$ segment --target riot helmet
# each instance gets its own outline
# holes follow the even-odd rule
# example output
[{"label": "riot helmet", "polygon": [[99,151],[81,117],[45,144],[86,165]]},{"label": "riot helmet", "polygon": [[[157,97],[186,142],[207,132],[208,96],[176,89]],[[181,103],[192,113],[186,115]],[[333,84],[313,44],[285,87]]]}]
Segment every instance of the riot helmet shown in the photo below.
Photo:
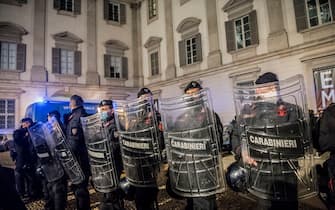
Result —
[{"label": "riot helmet", "polygon": [[113,105],[113,101],[108,99],[103,99],[99,104],[98,110],[101,115],[101,120],[105,122],[112,120],[114,117],[113,112],[114,114]]},{"label": "riot helmet", "polygon": [[238,161],[234,161],[227,169],[226,176],[226,180],[228,185],[233,191],[238,192],[246,192],[247,190],[247,181],[246,179],[248,171],[244,168],[241,165]]},{"label": "riot helmet", "polygon": [[139,98],[144,95],[148,95],[146,94],[151,95],[152,95],[152,94],[151,90],[145,87],[143,88],[141,88],[137,95],[137,98]]}]

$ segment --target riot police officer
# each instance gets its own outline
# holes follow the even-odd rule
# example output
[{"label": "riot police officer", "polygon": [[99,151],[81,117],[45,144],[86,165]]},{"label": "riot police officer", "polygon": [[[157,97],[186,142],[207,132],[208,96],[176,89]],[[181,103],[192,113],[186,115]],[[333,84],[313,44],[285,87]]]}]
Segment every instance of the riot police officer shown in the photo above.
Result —
[{"label": "riot police officer", "polygon": [[[103,126],[106,130],[108,140],[110,144],[113,160],[115,164],[116,170],[116,175],[119,180],[123,169],[120,145],[118,137],[116,133],[116,126],[114,117],[113,102],[112,100],[102,100],[99,104],[99,108],[98,108]],[[103,193],[99,210],[124,210],[124,203],[121,194],[120,189],[117,187],[113,189],[109,189],[112,191],[107,193]]]},{"label": "riot police officer", "polygon": [[[64,168],[60,168],[60,170],[63,170],[63,176],[60,176],[60,178],[54,181],[49,181],[46,179],[45,193],[44,191],[46,201],[45,204],[45,209],[48,210],[63,210],[66,208],[67,204],[67,178],[63,169]],[[64,131],[65,128],[63,126],[60,119],[60,113],[56,110],[55,110],[48,113],[48,121],[50,121],[52,117],[56,118],[62,129]],[[56,158],[55,163],[57,160],[57,164],[60,164]]]},{"label": "riot police officer", "polygon": [[[300,89],[301,77],[297,77],[297,82],[293,79],[287,81],[288,84],[281,87],[283,93],[280,93],[279,81],[277,77],[274,73],[268,72],[260,76],[256,81],[256,87],[248,87],[249,95],[244,95],[243,91],[235,91],[235,103],[238,111],[237,116],[238,128],[235,129],[232,141],[234,152],[244,161],[244,168],[237,167],[235,163],[228,171],[233,168],[237,169],[234,174],[247,177],[244,181],[249,183],[241,183],[227,171],[230,180],[234,180],[239,186],[244,187],[252,194],[258,198],[258,204],[260,209],[298,209],[298,182],[301,189],[306,189],[303,193],[307,194],[313,190],[313,181],[312,172],[305,172],[303,167],[299,167],[298,158],[303,157],[307,160],[311,155],[306,157],[305,153],[311,152],[309,143],[306,115],[303,111],[304,101],[298,104],[298,99],[304,99],[303,95],[304,91]],[[294,99],[297,104],[289,103],[284,100]],[[308,163],[303,166],[308,168]],[[306,176],[300,175],[306,173]]]},{"label": "riot police officer", "polygon": [[[137,210],[158,210],[158,204],[157,199],[158,191],[157,183],[155,186],[145,187],[134,187],[135,195],[135,201]],[[141,88],[137,95],[137,98],[142,98],[150,100],[151,99],[152,101],[152,94],[151,90],[145,87]],[[150,114],[154,114],[159,117],[159,114],[155,109],[155,113],[148,113]],[[163,143],[162,144],[163,139],[159,139],[160,145],[161,148]],[[160,137],[162,137],[161,132],[159,132]],[[157,118],[160,119],[160,117]]]},{"label": "riot police officer", "polygon": [[[202,197],[187,198],[187,206],[186,206],[185,210],[217,210],[216,197],[217,196],[213,195],[212,196]],[[201,89],[203,89],[201,85],[196,81],[192,81],[184,88],[184,93],[188,95],[198,94]],[[222,145],[223,137],[223,127],[220,119],[216,113],[214,112],[216,122],[218,131],[219,141],[220,145]],[[200,123],[202,122],[198,122],[196,123]]]},{"label": "riot police officer", "polygon": [[88,190],[88,183],[90,174],[90,169],[87,149],[85,143],[84,136],[81,123],[79,118],[87,116],[86,110],[84,109],[83,104],[83,98],[77,95],[72,95],[70,98],[70,106],[71,112],[68,117],[66,123],[66,137],[72,151],[75,157],[78,161],[81,168],[85,176],[85,180],[79,184],[72,184],[71,187],[76,199],[77,209],[81,210],[85,210],[90,209],[90,198]]}]

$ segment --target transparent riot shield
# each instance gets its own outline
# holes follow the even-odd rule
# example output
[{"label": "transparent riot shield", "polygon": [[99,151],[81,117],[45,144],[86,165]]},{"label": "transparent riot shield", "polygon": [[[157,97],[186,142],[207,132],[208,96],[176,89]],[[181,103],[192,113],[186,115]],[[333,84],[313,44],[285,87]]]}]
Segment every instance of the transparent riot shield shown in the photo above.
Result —
[{"label": "transparent riot shield", "polygon": [[205,89],[195,94],[182,96],[168,99],[162,99],[160,102],[160,109],[162,117],[169,169],[171,184],[171,189],[177,194],[184,197],[192,197],[209,196],[223,191],[225,186],[224,180],[223,167],[219,151],[218,131],[209,91]]},{"label": "transparent riot shield", "polygon": [[59,124],[56,118],[52,117],[43,127],[47,141],[49,142],[53,142],[55,145],[55,153],[57,157],[62,165],[66,173],[73,184],[80,184],[85,178],[85,176],[78,162],[70,149],[70,147],[67,142],[64,134],[62,129]]},{"label": "transparent riot shield", "polygon": [[55,145],[47,140],[45,132],[45,127],[46,125],[40,122],[39,122],[29,128],[28,130],[29,134],[37,155],[40,161],[42,170],[46,179],[48,182],[52,182],[61,179],[64,175],[64,171],[59,161],[55,155]]},{"label": "transparent riot shield", "polygon": [[119,183],[119,179],[116,167],[112,149],[111,145],[112,143],[108,137],[109,136],[108,129],[104,128],[103,123],[101,120],[100,112],[95,114],[87,117],[82,117],[81,120],[85,138],[85,142],[87,147],[90,160],[90,164],[92,175],[92,179],[95,189],[100,192],[107,193],[115,190]]},{"label": "transparent riot shield", "polygon": [[120,141],[122,154],[123,164],[126,175],[127,178],[132,185],[137,186],[148,187],[156,185],[156,177],[159,169],[160,157],[157,122],[156,117],[151,98],[145,98],[125,103],[117,102],[115,109],[115,117],[119,134],[120,134]]},{"label": "transparent riot shield", "polygon": [[242,156],[245,167],[248,171],[247,176],[249,192],[260,198],[270,200],[294,200],[303,198],[314,195],[317,190],[316,179],[313,163],[313,153],[310,136],[308,113],[303,78],[300,74],[285,80],[277,82],[245,87],[239,86],[234,87],[234,98],[237,115],[237,121],[240,131]]}]

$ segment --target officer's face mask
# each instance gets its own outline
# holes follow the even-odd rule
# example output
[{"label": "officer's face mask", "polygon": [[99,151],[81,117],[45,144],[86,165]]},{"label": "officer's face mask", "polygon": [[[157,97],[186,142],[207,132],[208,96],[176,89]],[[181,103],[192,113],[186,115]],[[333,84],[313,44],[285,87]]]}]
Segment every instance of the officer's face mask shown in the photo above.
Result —
[{"label": "officer's face mask", "polygon": [[107,111],[103,111],[100,113],[100,117],[102,121],[107,121],[107,120],[109,117],[109,115]]},{"label": "officer's face mask", "polygon": [[100,119],[104,122],[105,122],[109,121],[113,119],[113,109],[110,109],[110,108],[106,106],[107,107],[101,107],[99,111],[100,113]]},{"label": "officer's face mask", "polygon": [[277,98],[279,94],[278,95],[277,86],[271,85],[272,86],[267,86],[258,88],[257,87],[256,92],[258,96],[258,98],[264,100],[269,99],[271,100],[272,98],[275,99]]}]

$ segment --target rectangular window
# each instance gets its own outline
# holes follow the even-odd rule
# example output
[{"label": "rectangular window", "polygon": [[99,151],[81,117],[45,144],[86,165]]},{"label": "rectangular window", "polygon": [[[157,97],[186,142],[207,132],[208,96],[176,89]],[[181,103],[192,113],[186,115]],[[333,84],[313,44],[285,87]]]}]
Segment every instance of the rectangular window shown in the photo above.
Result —
[{"label": "rectangular window", "polygon": [[122,57],[115,56],[111,56],[110,74],[109,76],[112,78],[121,78],[122,64]]},{"label": "rectangular window", "polygon": [[74,11],[74,3],[73,1],[75,0],[60,0],[60,10],[72,12]]},{"label": "rectangular window", "polygon": [[16,70],[17,68],[17,45],[16,43],[2,42],[1,43],[1,53],[0,51],[1,59],[0,61],[1,69],[6,70]]},{"label": "rectangular window", "polygon": [[196,37],[192,37],[194,38],[186,39],[186,63],[188,64],[192,64],[196,62],[197,60],[197,52]]},{"label": "rectangular window", "polygon": [[74,75],[74,51],[69,50],[61,49],[61,74],[67,74]]},{"label": "rectangular window", "polygon": [[108,8],[108,12],[109,10],[108,14],[109,14],[108,20],[114,21],[116,22],[120,22],[120,4],[118,3],[112,2],[114,1],[109,1]]},{"label": "rectangular window", "polygon": [[315,26],[324,24],[332,21],[331,11],[330,6],[329,0],[306,0],[307,2],[306,7],[307,5],[308,22],[310,27],[314,27]]},{"label": "rectangular window", "polygon": [[154,52],[150,54],[151,71],[151,74],[152,76],[160,74],[159,73],[159,62],[158,58],[159,60],[158,52]]},{"label": "rectangular window", "polygon": [[251,45],[250,26],[249,20],[249,16],[245,16],[241,18],[236,20],[235,21],[235,29],[236,45],[236,49],[239,49],[244,48],[250,45]]},{"label": "rectangular window", "polygon": [[15,128],[15,100],[13,99],[0,99],[0,129],[11,129]]},{"label": "rectangular window", "polygon": [[157,0],[148,0],[148,7],[149,15],[149,19],[151,19],[157,16]]}]

